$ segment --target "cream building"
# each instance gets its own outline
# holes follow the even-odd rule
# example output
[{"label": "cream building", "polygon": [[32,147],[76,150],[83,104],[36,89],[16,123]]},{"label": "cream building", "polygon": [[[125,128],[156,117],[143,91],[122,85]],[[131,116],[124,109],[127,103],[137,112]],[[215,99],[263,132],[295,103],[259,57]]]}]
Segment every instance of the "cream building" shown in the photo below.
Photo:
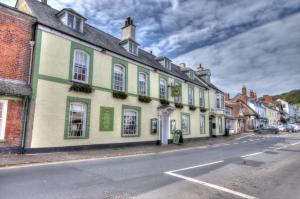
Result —
[{"label": "cream building", "polygon": [[279,111],[272,107],[265,104],[264,104],[266,112],[266,117],[268,120],[268,125],[280,125],[280,117],[281,115]]},{"label": "cream building", "polygon": [[123,27],[121,39],[116,38],[88,25],[85,18],[70,8],[58,11],[43,3],[33,0],[18,0],[17,8],[36,17],[38,21],[36,29],[36,38],[32,84],[33,93],[27,137],[26,148],[33,150],[88,147],[97,147],[114,145],[141,144],[152,144],[157,143],[168,144],[173,137],[172,134],[175,129],[182,129],[184,139],[196,139],[211,136],[224,135],[224,100],[223,93],[210,82],[210,72],[200,66],[196,72],[183,64],[177,65],[165,56],[158,57],[139,48],[135,38],[136,33],[134,24],[131,18],[127,18]]}]

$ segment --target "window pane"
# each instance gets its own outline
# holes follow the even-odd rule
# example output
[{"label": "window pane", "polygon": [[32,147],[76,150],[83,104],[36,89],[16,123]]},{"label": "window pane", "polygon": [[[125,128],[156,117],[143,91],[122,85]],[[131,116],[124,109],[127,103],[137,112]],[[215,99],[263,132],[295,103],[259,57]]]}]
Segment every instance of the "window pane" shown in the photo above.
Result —
[{"label": "window pane", "polygon": [[138,112],[135,110],[126,109],[124,110],[123,127],[123,134],[126,135],[138,135]]},{"label": "window pane", "polygon": [[190,125],[189,116],[185,115],[182,115],[182,124],[181,128],[183,129],[181,129],[184,134],[189,134],[189,127]]},{"label": "window pane", "polygon": [[139,94],[143,96],[147,96],[148,89],[147,80],[148,79],[146,74],[144,73],[139,73]]},{"label": "window pane", "polygon": [[189,105],[194,105],[194,89],[190,87],[188,89],[188,101]]},{"label": "window pane", "polygon": [[86,117],[87,105],[82,103],[72,103],[70,104],[69,121],[69,136],[72,137],[82,137],[85,135],[86,123]]},{"label": "window pane", "polygon": [[89,56],[88,54],[84,52],[79,50],[75,50],[74,53],[74,61],[73,76],[73,80],[79,81],[80,82],[84,82],[86,83],[88,79],[88,72]]},{"label": "window pane", "polygon": [[206,116],[202,115],[200,117],[200,133],[205,133],[205,117]]},{"label": "window pane", "polygon": [[124,91],[125,89],[125,72],[123,67],[117,65],[115,66],[114,67],[114,90],[119,91]]},{"label": "window pane", "polygon": [[75,29],[78,31],[81,31],[81,22],[82,20],[80,18],[76,17],[76,25]]},{"label": "window pane", "polygon": [[167,99],[167,84],[165,79],[160,79],[160,99]]},{"label": "window pane", "polygon": [[[179,96],[175,96],[177,97],[174,97],[175,102],[177,103],[181,103],[181,97]],[[175,86],[180,86],[180,84],[179,83],[175,83]]]},{"label": "window pane", "polygon": [[74,27],[74,16],[70,14],[68,14],[68,21],[67,25],[72,28]]},{"label": "window pane", "polygon": [[200,107],[205,107],[205,101],[204,98],[205,100],[204,95],[204,90],[200,90]]}]

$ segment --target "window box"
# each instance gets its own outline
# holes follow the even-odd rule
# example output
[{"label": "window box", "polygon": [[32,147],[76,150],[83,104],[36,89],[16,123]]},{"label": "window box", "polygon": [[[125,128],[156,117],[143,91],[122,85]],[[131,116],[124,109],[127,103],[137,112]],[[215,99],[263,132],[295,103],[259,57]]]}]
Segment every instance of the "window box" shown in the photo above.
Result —
[{"label": "window box", "polygon": [[149,103],[152,101],[151,97],[147,96],[138,96],[138,98],[140,102]]},{"label": "window box", "polygon": [[183,108],[183,104],[181,103],[175,103],[175,107],[181,109]]},{"label": "window box", "polygon": [[206,108],[202,107],[200,107],[200,111],[202,112],[206,112],[208,110]]},{"label": "window box", "polygon": [[161,104],[167,106],[165,105],[169,105],[170,102],[168,100],[164,99],[160,99],[160,102]]},{"label": "window box", "polygon": [[196,110],[196,106],[192,105],[189,105],[189,109],[193,111]]},{"label": "window box", "polygon": [[128,95],[126,92],[118,91],[113,91],[112,94],[114,98],[125,99],[129,96]]},{"label": "window box", "polygon": [[75,83],[75,81],[71,86],[69,90],[72,91],[76,92],[91,93],[93,92],[92,86],[88,84]]}]

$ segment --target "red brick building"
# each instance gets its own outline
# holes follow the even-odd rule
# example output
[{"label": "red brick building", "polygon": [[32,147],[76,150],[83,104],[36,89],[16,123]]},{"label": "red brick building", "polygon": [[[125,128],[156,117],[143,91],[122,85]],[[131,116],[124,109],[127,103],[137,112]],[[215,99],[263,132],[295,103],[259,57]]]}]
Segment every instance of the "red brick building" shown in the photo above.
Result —
[{"label": "red brick building", "polygon": [[24,136],[26,125],[27,112],[31,94],[30,81],[32,53],[34,42],[33,43],[34,34],[33,27],[35,22],[34,18],[19,11],[14,8],[4,5],[0,3],[0,152],[9,150],[12,151],[20,151],[22,144],[22,137]]}]

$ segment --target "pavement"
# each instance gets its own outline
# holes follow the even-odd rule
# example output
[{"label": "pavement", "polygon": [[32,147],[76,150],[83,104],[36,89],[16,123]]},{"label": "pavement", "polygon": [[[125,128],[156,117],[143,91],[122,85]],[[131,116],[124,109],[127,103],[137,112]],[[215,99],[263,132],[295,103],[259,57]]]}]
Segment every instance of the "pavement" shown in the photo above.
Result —
[{"label": "pavement", "polygon": [[82,161],[78,160],[38,164],[18,165],[0,168],[0,199],[26,198],[35,199],[65,198],[117,199],[149,199],[181,198],[226,199],[245,198],[249,199],[262,198],[282,199],[280,198],[299,199],[300,193],[299,185],[300,181],[300,133],[296,134],[262,135],[253,135],[219,144],[190,148],[183,150],[167,151],[158,153],[138,154],[140,155],[97,159]]}]

